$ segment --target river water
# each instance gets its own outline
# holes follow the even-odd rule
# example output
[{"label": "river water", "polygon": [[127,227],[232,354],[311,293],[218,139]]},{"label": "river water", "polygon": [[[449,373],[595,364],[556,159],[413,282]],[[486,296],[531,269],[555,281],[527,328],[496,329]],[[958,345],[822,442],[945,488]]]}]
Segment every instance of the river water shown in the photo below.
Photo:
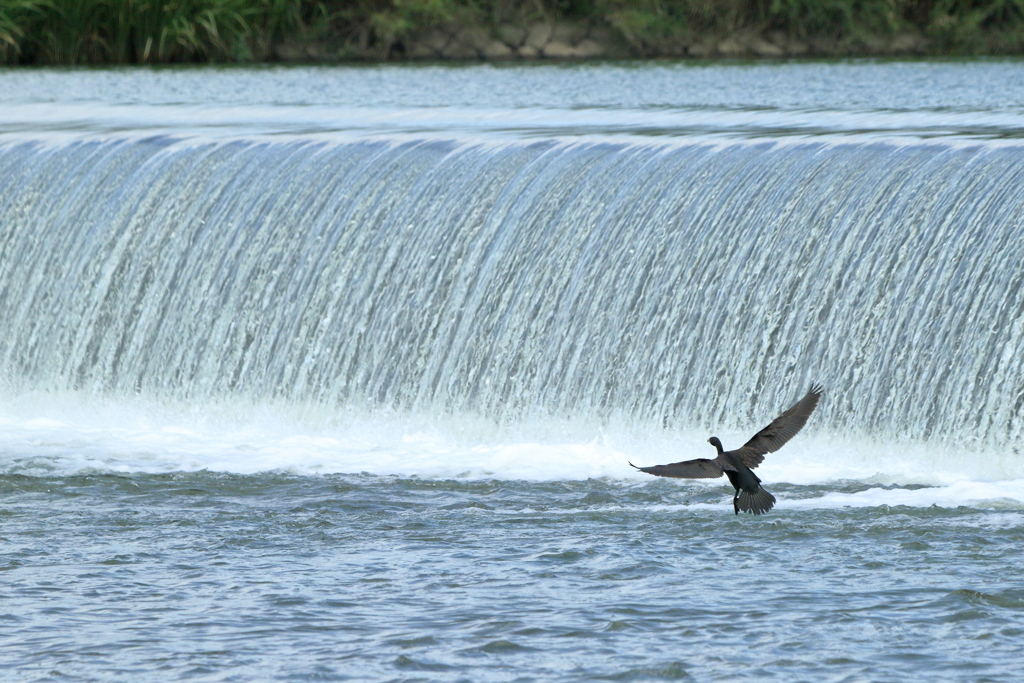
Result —
[{"label": "river water", "polygon": [[[1024,62],[818,62],[814,63],[0,70],[0,664],[12,680],[373,680],[1014,681],[1024,646],[1024,110]],[[629,467],[711,456],[710,434],[735,448],[817,382],[826,390],[806,429],[756,471],[779,504],[765,517],[733,516],[727,480],[656,480]]]}]

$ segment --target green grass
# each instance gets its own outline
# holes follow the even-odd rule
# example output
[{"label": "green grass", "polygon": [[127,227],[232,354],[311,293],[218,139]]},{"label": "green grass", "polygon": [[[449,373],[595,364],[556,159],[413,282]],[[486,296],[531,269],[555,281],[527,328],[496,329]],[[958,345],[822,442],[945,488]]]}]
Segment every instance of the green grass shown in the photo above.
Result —
[{"label": "green grass", "polygon": [[673,46],[698,36],[722,37],[736,31],[778,31],[803,40],[818,39],[854,45],[865,36],[884,37],[911,29],[928,37],[935,52],[942,54],[1017,53],[1024,51],[1024,0],[0,0],[0,64],[89,64],[262,61],[275,59],[275,45],[321,39],[340,46],[338,52],[360,58],[401,58],[403,41],[429,27],[469,25],[489,28],[502,23],[527,24],[544,18],[592,21],[610,26],[635,55],[672,54]]},{"label": "green grass", "polygon": [[130,63],[198,61],[249,61],[267,59],[277,41],[300,30],[324,8],[318,3],[295,0],[0,0],[0,63],[67,64]]}]

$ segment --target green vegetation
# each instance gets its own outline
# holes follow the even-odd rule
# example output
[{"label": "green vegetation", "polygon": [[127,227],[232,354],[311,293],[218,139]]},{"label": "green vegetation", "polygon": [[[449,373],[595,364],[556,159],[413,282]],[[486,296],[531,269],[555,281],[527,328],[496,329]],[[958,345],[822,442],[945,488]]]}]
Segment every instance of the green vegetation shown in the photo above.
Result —
[{"label": "green vegetation", "polygon": [[258,61],[271,57],[274,44],[312,22],[323,19],[315,14],[323,9],[321,4],[296,0],[0,0],[0,63],[89,64],[200,61]]},{"label": "green vegetation", "polygon": [[365,59],[403,59],[405,42],[435,26],[473,26],[489,31],[502,24],[526,26],[539,20],[583,21],[607,26],[625,54],[648,56],[675,54],[672,46],[703,35],[719,38],[744,31],[762,33],[774,31],[805,41],[825,41],[853,46],[870,44],[872,39],[910,31],[926,40],[932,54],[1024,53],[1024,0],[0,0],[0,64],[92,64],[193,62],[198,61],[241,62],[276,60],[275,47],[285,42],[325,41],[339,47],[332,54]]},{"label": "green vegetation", "polygon": [[853,45],[909,31],[928,39],[933,52],[944,54],[966,54],[1000,52],[1019,52],[1024,50],[1024,0],[594,0],[588,5],[623,34],[640,52],[656,53],[665,52],[665,43],[692,34],[724,35],[744,30],[761,32],[778,31],[794,38],[849,43]]}]

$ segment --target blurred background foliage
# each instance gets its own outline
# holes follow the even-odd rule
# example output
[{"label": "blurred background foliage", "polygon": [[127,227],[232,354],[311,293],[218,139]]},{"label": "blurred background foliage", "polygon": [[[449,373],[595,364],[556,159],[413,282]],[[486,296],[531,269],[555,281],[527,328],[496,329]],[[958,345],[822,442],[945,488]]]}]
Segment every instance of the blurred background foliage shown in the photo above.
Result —
[{"label": "blurred background foliage", "polygon": [[325,20],[323,3],[294,0],[0,0],[0,60],[6,63],[63,64],[86,64],[203,61],[258,61],[271,57],[274,44],[293,32]]},{"label": "blurred background foliage", "polygon": [[1020,53],[1024,47],[1024,0],[0,0],[0,63],[49,65],[190,62],[245,62],[275,60],[275,46],[288,41],[330,41],[338,46],[337,54],[354,58],[403,58],[402,40],[435,27],[472,26],[488,29],[507,23],[525,26],[539,20],[569,20],[605,24],[632,56],[672,54],[671,45],[701,36],[722,37],[739,31],[780,32],[793,38],[848,42],[913,30],[926,38],[934,54]]}]

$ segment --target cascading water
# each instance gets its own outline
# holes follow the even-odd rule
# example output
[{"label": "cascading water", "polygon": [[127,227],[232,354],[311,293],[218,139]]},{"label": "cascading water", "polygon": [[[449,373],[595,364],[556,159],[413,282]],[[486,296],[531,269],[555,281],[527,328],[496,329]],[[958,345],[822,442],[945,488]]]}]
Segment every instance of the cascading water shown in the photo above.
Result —
[{"label": "cascading water", "polygon": [[[0,670],[32,680],[235,680],[638,681],[949,680],[1017,681],[1024,620],[1024,458],[1024,66],[1013,60],[748,63],[658,63],[0,70],[0,634]],[[734,515],[728,480],[657,478],[631,468],[713,456],[709,435],[735,449],[815,383],[826,388],[806,427],[755,471],[778,502],[766,516]]]},{"label": "cascading water", "polygon": [[677,428],[748,427],[767,418],[817,380],[829,388],[813,428],[834,433],[1016,450],[1024,430],[1024,156],[1019,146],[866,142],[646,142],[243,141],[209,142],[153,138],[59,143],[7,143],[0,152],[0,365],[8,390],[78,390],[106,396],[135,395],[201,400],[230,396],[483,417],[503,423],[539,416],[626,420]]}]

